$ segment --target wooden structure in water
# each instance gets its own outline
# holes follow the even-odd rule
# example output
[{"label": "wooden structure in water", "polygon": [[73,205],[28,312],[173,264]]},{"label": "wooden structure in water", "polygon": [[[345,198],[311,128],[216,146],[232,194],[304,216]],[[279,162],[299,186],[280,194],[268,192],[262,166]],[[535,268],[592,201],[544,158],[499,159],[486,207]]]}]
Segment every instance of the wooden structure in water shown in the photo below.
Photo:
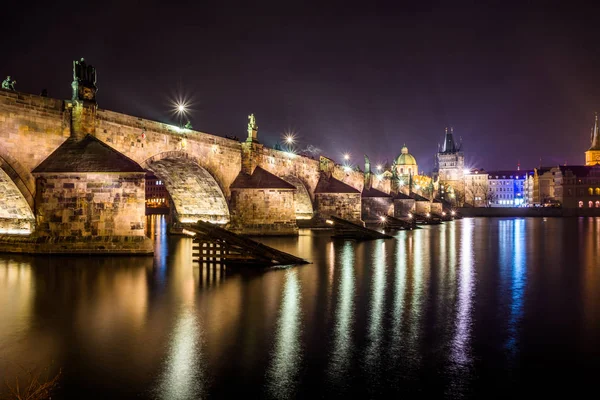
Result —
[{"label": "wooden structure in water", "polygon": [[330,216],[327,222],[334,227],[334,235],[331,237],[338,238],[342,238],[360,240],[387,239],[392,238],[392,236],[370,229],[338,217]]},{"label": "wooden structure in water", "polygon": [[415,220],[412,218],[408,220],[398,218],[390,216],[385,217],[384,227],[387,229],[396,229],[411,230],[417,228]]},{"label": "wooden structure in water", "polygon": [[415,222],[418,224],[434,225],[441,224],[442,222],[441,218],[435,216],[429,213],[425,214],[420,214],[417,213],[413,214]]},{"label": "wooden structure in water", "polygon": [[270,266],[279,265],[309,264],[306,260],[278,250],[232,232],[208,222],[200,221],[193,224],[186,224],[181,226],[183,233],[194,236],[192,256],[194,262],[213,264],[249,264]]}]

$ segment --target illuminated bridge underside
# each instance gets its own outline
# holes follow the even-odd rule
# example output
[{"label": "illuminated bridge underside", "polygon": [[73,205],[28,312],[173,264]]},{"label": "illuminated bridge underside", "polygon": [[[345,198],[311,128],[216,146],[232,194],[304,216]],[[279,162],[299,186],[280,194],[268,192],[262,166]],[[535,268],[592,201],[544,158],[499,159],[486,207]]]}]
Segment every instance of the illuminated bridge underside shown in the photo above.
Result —
[{"label": "illuminated bridge underside", "polygon": [[148,163],[148,169],[164,182],[165,187],[169,193],[175,210],[175,214],[179,221],[183,223],[195,222],[199,220],[215,223],[225,224],[229,222],[230,216],[226,199],[219,185],[209,172],[197,165],[194,161],[187,158],[167,158]]},{"label": "illuminated bridge underside", "polygon": [[308,191],[304,183],[297,177],[290,175],[283,177],[284,180],[291,184],[295,186],[297,190],[295,196],[295,203],[296,219],[311,219],[313,216],[313,205]]},{"label": "illuminated bridge underside", "polygon": [[29,234],[33,229],[35,219],[32,211],[27,201],[14,183],[2,168],[0,171],[0,234]]}]

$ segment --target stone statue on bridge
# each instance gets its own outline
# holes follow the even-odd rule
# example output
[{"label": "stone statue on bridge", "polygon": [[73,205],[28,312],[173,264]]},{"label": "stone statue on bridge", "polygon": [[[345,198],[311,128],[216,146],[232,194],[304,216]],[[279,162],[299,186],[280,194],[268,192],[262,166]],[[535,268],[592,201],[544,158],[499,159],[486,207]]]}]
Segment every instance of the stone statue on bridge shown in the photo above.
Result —
[{"label": "stone statue on bridge", "polygon": [[248,125],[248,135],[247,142],[257,142],[257,133],[258,127],[256,124],[256,120],[254,114],[250,114],[248,117],[249,122]]},{"label": "stone statue on bridge", "polygon": [[80,61],[73,61],[73,77],[74,81],[89,83],[95,86],[96,82],[96,71],[93,66],[89,65],[88,66],[83,57]]},{"label": "stone statue on bridge", "polygon": [[365,161],[365,173],[370,173],[371,171],[371,167],[369,157],[366,155],[364,155]]},{"label": "stone statue on bridge", "polygon": [[15,89],[16,80],[12,80],[10,76],[6,76],[8,77],[2,82],[2,88],[5,89],[14,91]]},{"label": "stone statue on bridge", "polygon": [[84,100],[95,101],[95,98],[97,90],[96,83],[97,77],[96,70],[92,65],[88,65],[82,57],[79,61],[73,61],[73,81],[72,85],[73,91],[73,100]]},{"label": "stone statue on bridge", "polygon": [[253,130],[257,130],[256,122],[254,114],[250,114],[248,117],[249,121],[248,125],[248,129],[249,131]]}]

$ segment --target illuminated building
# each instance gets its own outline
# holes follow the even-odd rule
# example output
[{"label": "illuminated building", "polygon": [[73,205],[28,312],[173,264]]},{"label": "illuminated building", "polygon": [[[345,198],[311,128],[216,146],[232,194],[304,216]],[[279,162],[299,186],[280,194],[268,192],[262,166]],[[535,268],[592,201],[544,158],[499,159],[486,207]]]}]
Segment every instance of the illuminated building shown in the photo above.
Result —
[{"label": "illuminated building", "polygon": [[482,169],[472,169],[464,171],[465,202],[465,204],[475,207],[485,207],[489,206],[490,194],[488,178],[488,175],[486,171]]},{"label": "illuminated building", "polygon": [[600,164],[600,127],[598,123],[598,116],[596,113],[594,126],[591,133],[591,145],[589,149],[585,153],[585,162],[586,166],[590,166]]},{"label": "illuminated building", "polygon": [[600,164],[593,166],[561,166],[556,168],[554,192],[557,201],[561,204],[563,208],[572,209],[595,209],[592,211],[600,213]]},{"label": "illuminated building", "polygon": [[446,192],[454,195],[452,199],[447,199],[462,205],[464,202],[464,155],[461,148],[462,146],[456,144],[453,138],[453,128],[446,128],[443,147],[437,151],[434,170],[434,178],[440,186],[444,186]]},{"label": "illuminated building", "polygon": [[145,187],[146,209],[146,214],[167,214],[169,209],[169,196],[163,181],[162,181],[151,172],[146,172]]},{"label": "illuminated building", "polygon": [[526,205],[524,199],[524,183],[527,179],[529,172],[525,171],[518,170],[514,171],[492,171],[488,172],[488,199],[490,207],[523,207]]},{"label": "illuminated building", "polygon": [[404,145],[401,150],[401,154],[397,158],[395,163],[396,171],[397,175],[402,179],[408,182],[408,178],[411,174],[412,176],[418,175],[418,166],[415,157],[408,152],[408,148]]}]

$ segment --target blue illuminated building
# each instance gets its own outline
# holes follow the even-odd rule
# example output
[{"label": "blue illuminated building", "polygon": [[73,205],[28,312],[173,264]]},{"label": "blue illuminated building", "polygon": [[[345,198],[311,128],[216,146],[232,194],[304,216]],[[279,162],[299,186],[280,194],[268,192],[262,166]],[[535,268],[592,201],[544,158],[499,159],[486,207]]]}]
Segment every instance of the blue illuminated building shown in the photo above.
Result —
[{"label": "blue illuminated building", "polygon": [[488,172],[489,197],[489,203],[491,207],[522,207],[526,206],[524,188],[524,183],[528,175],[532,174],[532,171],[514,170],[516,171],[492,171]]}]

